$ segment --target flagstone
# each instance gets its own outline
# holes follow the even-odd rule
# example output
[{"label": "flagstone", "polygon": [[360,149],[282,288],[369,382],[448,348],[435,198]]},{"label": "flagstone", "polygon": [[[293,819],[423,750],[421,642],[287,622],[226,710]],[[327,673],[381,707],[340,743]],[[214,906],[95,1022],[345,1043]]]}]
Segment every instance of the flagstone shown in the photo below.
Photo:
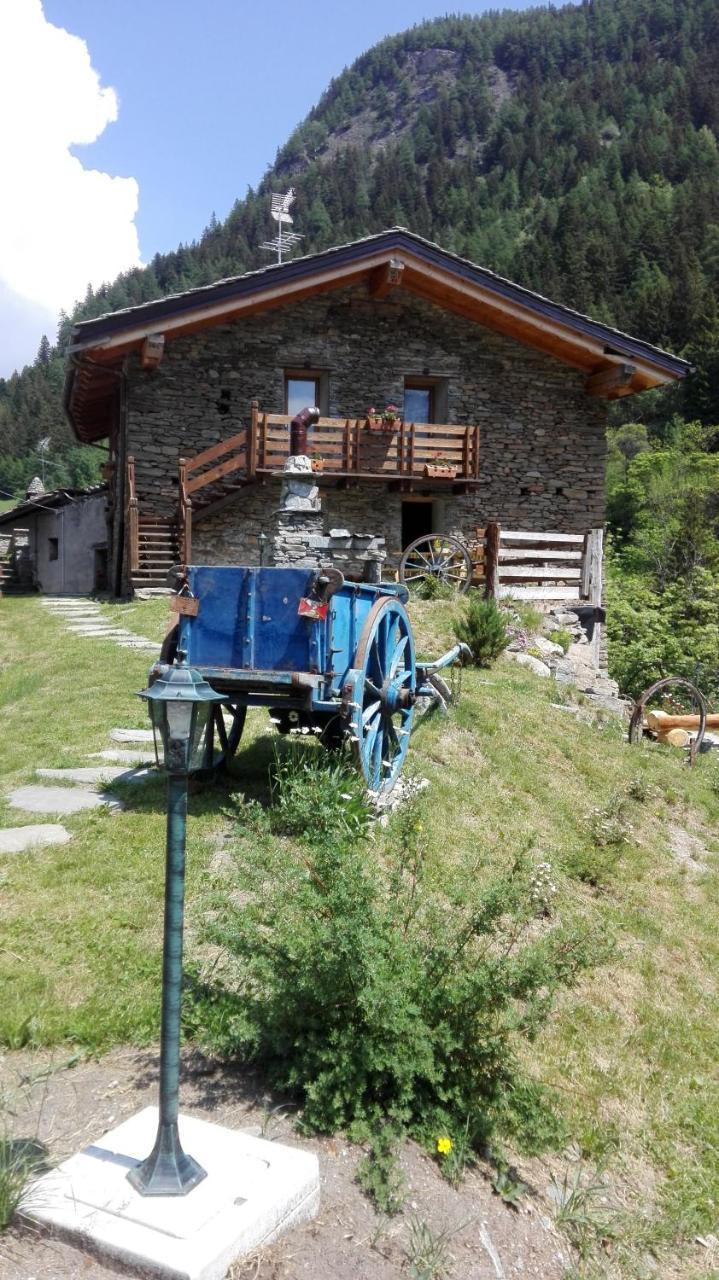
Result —
[{"label": "flagstone", "polygon": [[149,773],[147,769],[143,770],[127,769],[122,766],[104,765],[106,766],[86,766],[66,768],[39,768],[34,771],[38,777],[60,780],[82,784],[95,784],[120,779],[124,781],[140,781]]},{"label": "flagstone", "polygon": [[147,750],[143,751],[138,750],[106,749],[99,752],[91,753],[90,759],[105,759],[113,762],[129,764],[142,764],[154,761],[154,750],[151,745]]},{"label": "flagstone", "polygon": [[66,843],[71,839],[71,835],[61,824],[31,824],[21,827],[0,829],[0,853],[18,853],[31,848]]},{"label": "flagstone", "polygon": [[110,732],[110,739],[116,742],[145,742],[154,743],[154,735],[152,729],[132,728],[113,728]]},{"label": "flagstone", "polygon": [[13,807],[27,812],[57,814],[70,814],[110,803],[110,798],[88,789],[76,787],[72,788],[46,786],[38,784],[34,784],[18,788],[10,793],[7,798],[9,804]]}]

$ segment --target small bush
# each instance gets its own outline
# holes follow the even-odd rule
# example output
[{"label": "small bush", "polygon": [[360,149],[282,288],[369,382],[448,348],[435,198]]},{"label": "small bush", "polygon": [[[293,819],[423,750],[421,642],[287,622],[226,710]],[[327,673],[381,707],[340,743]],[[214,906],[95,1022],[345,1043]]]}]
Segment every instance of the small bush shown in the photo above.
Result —
[{"label": "small bush", "polygon": [[542,631],[544,619],[544,615],[537,607],[526,601],[516,599],[510,596],[503,599],[503,610],[514,624],[519,626],[523,631],[530,633],[537,633]]},{"label": "small bush", "polygon": [[458,640],[468,645],[475,665],[489,668],[507,647],[509,640],[504,614],[494,600],[485,600],[476,592],[471,592],[464,615],[453,623],[454,634]]},{"label": "small bush", "polygon": [[404,1204],[406,1187],[397,1159],[397,1135],[390,1126],[385,1125],[380,1128],[372,1138],[369,1151],[363,1158],[357,1170],[357,1181],[378,1212],[393,1216],[401,1212]]},{"label": "small bush", "polygon": [[449,600],[454,598],[456,594],[455,588],[449,583],[437,577],[429,575],[412,588],[412,594],[417,598],[425,601],[444,600]]},{"label": "small bush", "polygon": [[574,638],[568,630],[561,628],[551,633],[551,640],[562,648],[565,656],[573,642]]},{"label": "small bush", "polygon": [[[220,1034],[212,1046],[262,1067],[270,1084],[302,1101],[304,1127],[318,1131],[344,1130],[364,1141],[387,1123],[395,1133],[407,1129],[432,1146],[440,1134],[457,1134],[466,1127],[479,1145],[496,1125],[534,1149],[558,1133],[546,1093],[522,1074],[516,1038],[535,1035],[548,1016],[554,991],[570,982],[594,958],[587,935],[565,925],[538,930],[530,889],[531,868],[520,860],[495,881],[479,886],[470,868],[448,901],[441,884],[427,872],[421,806],[402,808],[391,820],[387,849],[311,822],[293,846],[267,837],[236,842],[236,889],[219,897],[207,931],[225,955],[225,977],[205,995],[210,1003],[207,1021]],[[310,813],[296,777],[276,773],[279,807],[291,792],[304,812]]]},{"label": "small bush", "polygon": [[358,772],[341,761],[330,763],[326,752],[313,741],[294,736],[277,741],[270,776],[274,803],[270,813],[270,828],[279,835],[302,836],[310,833],[319,838],[350,836],[357,838],[366,835],[372,818],[364,785]]}]

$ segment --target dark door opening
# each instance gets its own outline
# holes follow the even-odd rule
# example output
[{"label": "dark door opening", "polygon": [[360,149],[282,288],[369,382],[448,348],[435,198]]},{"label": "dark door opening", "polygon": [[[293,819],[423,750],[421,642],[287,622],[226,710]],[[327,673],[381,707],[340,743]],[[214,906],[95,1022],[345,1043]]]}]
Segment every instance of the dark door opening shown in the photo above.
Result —
[{"label": "dark door opening", "polygon": [[434,532],[433,525],[433,502],[429,500],[416,502],[403,501],[401,505],[401,523],[402,545],[403,550],[416,539]]}]

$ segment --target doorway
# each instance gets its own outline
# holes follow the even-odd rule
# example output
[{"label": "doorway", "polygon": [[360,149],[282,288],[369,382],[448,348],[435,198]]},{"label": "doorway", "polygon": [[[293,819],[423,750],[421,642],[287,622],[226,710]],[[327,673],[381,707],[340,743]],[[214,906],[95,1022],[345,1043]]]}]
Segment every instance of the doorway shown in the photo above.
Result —
[{"label": "doorway", "polygon": [[418,501],[403,501],[401,505],[401,533],[403,550],[418,538],[425,536],[434,532],[434,504],[432,500],[422,500]]}]

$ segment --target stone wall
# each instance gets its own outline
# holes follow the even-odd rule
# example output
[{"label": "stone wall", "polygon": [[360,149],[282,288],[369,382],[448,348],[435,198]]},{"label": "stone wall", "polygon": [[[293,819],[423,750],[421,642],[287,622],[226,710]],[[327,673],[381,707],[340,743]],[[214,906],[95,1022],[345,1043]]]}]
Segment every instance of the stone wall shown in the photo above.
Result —
[{"label": "stone wall", "polygon": [[[405,375],[423,375],[446,379],[447,421],[459,424],[481,424],[481,486],[468,496],[447,497],[437,505],[438,530],[470,534],[476,526],[496,518],[507,527],[581,532],[604,522],[605,402],[585,397],[581,372],[400,290],[385,302],[372,302],[358,285],[167,343],[165,358],[157,371],[142,372],[135,357],[129,364],[127,398],[127,450],[135,456],[141,512],[173,516],[177,506],[177,455],[190,456],[247,426],[253,397],[268,411],[283,411],[284,369],[327,370],[330,416],[362,415],[369,404],[402,403]],[[195,523],[193,559],[256,560],[256,536],[279,497],[279,482],[249,488],[220,513]],[[369,481],[360,488],[337,492],[322,486],[325,527],[340,526],[359,532],[383,533],[390,551],[400,546],[401,496]]]}]

